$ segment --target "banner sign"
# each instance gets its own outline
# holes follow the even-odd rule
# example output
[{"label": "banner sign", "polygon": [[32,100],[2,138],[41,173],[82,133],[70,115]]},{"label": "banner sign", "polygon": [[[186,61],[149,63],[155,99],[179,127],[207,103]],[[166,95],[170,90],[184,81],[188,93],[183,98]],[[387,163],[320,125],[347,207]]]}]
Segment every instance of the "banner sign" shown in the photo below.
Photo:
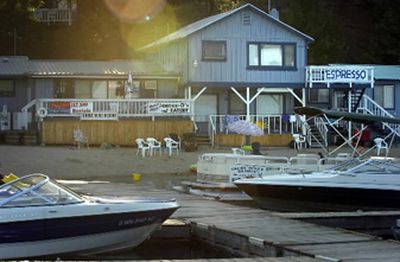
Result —
[{"label": "banner sign", "polygon": [[70,113],[73,114],[80,113],[84,113],[93,112],[93,102],[70,102]]},{"label": "banner sign", "polygon": [[48,103],[48,107],[47,109],[49,114],[70,114],[70,102],[50,102]]},{"label": "banner sign", "polygon": [[161,114],[176,114],[189,113],[190,111],[190,104],[186,102],[150,102],[148,105],[148,113]]},{"label": "banner sign", "polygon": [[241,164],[236,164],[232,166],[231,166],[229,170],[229,174],[230,180],[232,183],[236,180],[246,178],[260,178],[265,174],[267,170],[267,166],[263,165],[259,165]]}]

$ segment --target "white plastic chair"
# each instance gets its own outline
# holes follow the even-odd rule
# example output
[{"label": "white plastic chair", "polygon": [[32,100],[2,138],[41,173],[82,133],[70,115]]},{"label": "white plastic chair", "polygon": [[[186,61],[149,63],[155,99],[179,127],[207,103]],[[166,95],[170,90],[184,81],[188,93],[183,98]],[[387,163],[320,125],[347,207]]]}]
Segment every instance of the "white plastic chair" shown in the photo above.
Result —
[{"label": "white plastic chair", "polygon": [[167,137],[169,137],[174,141],[177,143],[178,143],[178,149],[181,150],[181,137],[179,135],[172,133]]},{"label": "white plastic chair", "polygon": [[388,145],[384,139],[380,137],[378,137],[374,139],[374,143],[376,144],[377,155],[379,156],[381,152],[382,149],[384,149],[386,154],[388,151]]},{"label": "white plastic chair", "polygon": [[150,137],[151,138],[147,138],[146,140],[150,150],[149,149],[150,155],[151,156],[153,155],[153,151],[155,150],[159,150],[160,157],[161,155],[161,142],[160,142],[154,138]]},{"label": "white plastic chair", "polygon": [[140,151],[143,158],[144,157],[146,156],[146,151],[150,150],[149,149],[149,145],[145,142],[145,140],[141,138],[138,138],[135,140],[137,145],[137,150],[136,155],[138,155]]},{"label": "white plastic chair", "polygon": [[305,136],[298,134],[293,134],[294,144],[294,148],[298,150],[301,149],[302,149],[303,144],[305,144],[306,140],[305,141]]},{"label": "white plastic chair", "polygon": [[166,146],[166,148],[168,151],[169,156],[173,155],[172,154],[173,149],[175,149],[177,153],[178,156],[179,152],[179,142],[176,141],[169,137],[168,137],[164,138],[164,139]]},{"label": "white plastic chair", "polygon": [[74,144],[76,145],[79,150],[81,144],[86,145],[88,149],[89,148],[89,144],[88,139],[87,137],[83,135],[83,133],[79,128],[75,128],[73,131]]}]

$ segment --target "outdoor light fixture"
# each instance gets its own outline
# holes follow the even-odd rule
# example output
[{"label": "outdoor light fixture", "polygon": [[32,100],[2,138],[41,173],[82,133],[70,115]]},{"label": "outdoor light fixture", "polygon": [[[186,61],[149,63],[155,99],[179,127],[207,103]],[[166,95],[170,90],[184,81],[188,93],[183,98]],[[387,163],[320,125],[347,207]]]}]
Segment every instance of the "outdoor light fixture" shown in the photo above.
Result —
[{"label": "outdoor light fixture", "polygon": [[197,59],[194,59],[193,62],[193,66],[195,69],[198,65],[198,63]]}]

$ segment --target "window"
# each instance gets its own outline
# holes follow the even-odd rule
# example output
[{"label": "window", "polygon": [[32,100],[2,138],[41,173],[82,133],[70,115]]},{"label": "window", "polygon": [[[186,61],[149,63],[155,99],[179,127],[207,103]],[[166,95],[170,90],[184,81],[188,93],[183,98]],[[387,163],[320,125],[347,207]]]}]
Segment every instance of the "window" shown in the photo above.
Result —
[{"label": "window", "polygon": [[313,88],[314,89],[309,89],[309,102],[322,103],[328,103],[329,101],[329,89],[325,89]]},{"label": "window", "polygon": [[14,85],[14,81],[12,80],[0,80],[0,97],[13,97],[15,94]]},{"label": "window", "polygon": [[108,81],[108,98],[113,99],[120,99],[125,97],[125,89],[124,82],[119,80],[117,81]]},{"label": "window", "polygon": [[57,79],[56,81],[55,79],[54,90],[54,98],[74,98],[74,84],[73,80],[69,79]]},{"label": "window", "polygon": [[374,97],[376,102],[384,108],[391,109],[395,108],[394,107],[395,99],[394,89],[394,85],[383,85],[379,86],[375,86],[374,91]]},{"label": "window", "polygon": [[203,41],[202,44],[202,60],[207,61],[226,61],[226,42],[224,41]]},{"label": "window", "polygon": [[107,97],[107,82],[105,81],[93,81],[92,86],[92,98],[97,99],[106,99]]},{"label": "window", "polygon": [[249,43],[248,48],[248,66],[251,68],[275,68],[279,69],[286,68],[293,68],[296,66],[295,59],[295,44],[286,44],[264,43]]},{"label": "window", "polygon": [[76,80],[75,83],[75,96],[73,97],[83,99],[91,98],[91,82],[87,80]]}]

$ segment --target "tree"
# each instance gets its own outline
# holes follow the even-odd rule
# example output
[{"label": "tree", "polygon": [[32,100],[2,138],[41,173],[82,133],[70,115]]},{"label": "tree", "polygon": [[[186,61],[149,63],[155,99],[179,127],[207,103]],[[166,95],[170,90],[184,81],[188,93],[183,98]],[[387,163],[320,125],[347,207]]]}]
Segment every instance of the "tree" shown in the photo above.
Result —
[{"label": "tree", "polygon": [[21,53],[16,49],[24,46],[22,40],[27,32],[35,26],[33,15],[35,9],[43,4],[43,0],[0,0],[0,16],[1,20],[0,39],[2,45],[0,45],[0,50],[1,54],[12,55]]}]

